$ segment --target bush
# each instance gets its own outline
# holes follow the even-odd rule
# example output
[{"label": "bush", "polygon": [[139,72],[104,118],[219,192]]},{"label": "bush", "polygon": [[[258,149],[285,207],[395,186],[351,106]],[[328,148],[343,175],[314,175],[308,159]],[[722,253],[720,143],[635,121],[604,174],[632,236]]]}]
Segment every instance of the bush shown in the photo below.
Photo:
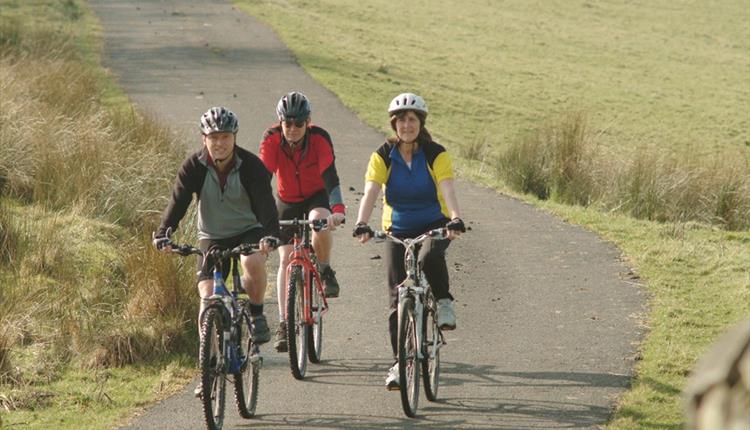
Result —
[{"label": "bush", "polygon": [[[13,350],[24,347],[26,360],[15,363],[13,381],[32,381],[38,377],[53,378],[60,367],[72,363],[85,366],[116,366],[151,359],[162,359],[166,353],[192,351],[197,337],[193,322],[198,309],[191,266],[153,251],[149,239],[156,217],[155,211],[165,206],[174,173],[185,151],[177,144],[173,133],[152,119],[125,109],[107,109],[100,103],[102,78],[83,62],[71,38],[58,34],[61,30],[50,30],[0,18],[0,166],[0,202],[16,201],[12,217],[5,206],[0,206],[0,277],[14,277],[13,288],[3,289],[0,299],[0,375],[9,375]],[[77,14],[74,1],[59,5],[71,20]],[[46,363],[42,370],[37,363]]]},{"label": "bush", "polygon": [[514,190],[534,195],[541,199],[552,199],[561,203],[584,205],[596,204],[604,209],[626,213],[636,218],[668,222],[695,221],[717,225],[729,230],[740,230],[750,228],[750,162],[740,155],[732,158],[722,157],[695,159],[689,154],[676,155],[660,153],[646,149],[636,151],[627,158],[621,154],[606,154],[599,150],[594,136],[587,132],[585,117],[578,113],[572,113],[539,128],[534,134],[510,146],[497,160],[498,172]]}]

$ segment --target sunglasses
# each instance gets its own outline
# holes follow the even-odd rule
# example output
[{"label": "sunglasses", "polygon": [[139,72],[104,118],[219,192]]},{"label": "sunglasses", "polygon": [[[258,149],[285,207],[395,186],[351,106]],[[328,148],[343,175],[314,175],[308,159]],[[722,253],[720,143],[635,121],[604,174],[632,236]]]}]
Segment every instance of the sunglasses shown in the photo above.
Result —
[{"label": "sunglasses", "polygon": [[305,126],[307,121],[306,119],[302,120],[284,120],[284,125],[288,128],[294,126],[298,128],[301,128]]}]

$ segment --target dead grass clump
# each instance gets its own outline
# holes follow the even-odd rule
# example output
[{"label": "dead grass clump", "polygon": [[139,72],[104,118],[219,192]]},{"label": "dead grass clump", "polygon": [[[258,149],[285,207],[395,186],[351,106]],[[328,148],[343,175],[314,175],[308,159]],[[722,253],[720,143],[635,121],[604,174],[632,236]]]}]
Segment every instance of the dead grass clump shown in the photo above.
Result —
[{"label": "dead grass clump", "polygon": [[740,230],[750,228],[750,162],[741,156],[694,159],[691,154],[676,154],[659,153],[652,149],[637,151],[628,159],[619,154],[606,154],[598,149],[594,136],[587,132],[585,117],[580,114],[568,114],[558,121],[548,123],[531,136],[511,146],[498,158],[498,172],[514,190],[567,204],[587,205],[595,204],[608,210],[626,213],[636,218],[667,222],[697,222],[719,225],[728,230]]},{"label": "dead grass clump", "polygon": [[597,194],[596,183],[592,174],[595,155],[594,148],[587,133],[585,116],[581,113],[572,113],[555,122],[550,122],[516,145],[512,145],[498,160],[499,174],[516,190],[534,195],[541,199],[551,198],[562,203],[585,205],[590,204]]}]

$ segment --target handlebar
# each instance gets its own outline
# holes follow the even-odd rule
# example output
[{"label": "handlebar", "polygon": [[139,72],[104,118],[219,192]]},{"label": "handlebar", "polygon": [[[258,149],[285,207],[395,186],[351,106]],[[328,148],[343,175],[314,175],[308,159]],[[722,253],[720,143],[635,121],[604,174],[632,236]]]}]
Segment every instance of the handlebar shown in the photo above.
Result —
[{"label": "handlebar", "polygon": [[294,219],[292,220],[280,220],[279,223],[280,226],[291,226],[298,227],[306,225],[310,225],[313,230],[317,232],[324,230],[328,228],[328,224],[327,219],[316,219],[312,220],[300,219]]},{"label": "handlebar", "polygon": [[204,255],[204,257],[209,257],[222,260],[229,257],[244,255],[249,255],[259,250],[259,244],[241,244],[232,249],[223,249],[215,247],[208,250],[205,254],[201,250],[190,245],[171,244],[171,252],[184,256],[188,256],[193,254],[198,255]]},{"label": "handlebar", "polygon": [[436,229],[430,230],[415,238],[411,239],[401,239],[386,231],[378,230],[373,232],[373,237],[376,242],[381,242],[389,238],[392,240],[405,246],[414,246],[430,238],[438,240],[443,240],[447,239],[447,235],[448,233],[446,228],[440,228]]}]

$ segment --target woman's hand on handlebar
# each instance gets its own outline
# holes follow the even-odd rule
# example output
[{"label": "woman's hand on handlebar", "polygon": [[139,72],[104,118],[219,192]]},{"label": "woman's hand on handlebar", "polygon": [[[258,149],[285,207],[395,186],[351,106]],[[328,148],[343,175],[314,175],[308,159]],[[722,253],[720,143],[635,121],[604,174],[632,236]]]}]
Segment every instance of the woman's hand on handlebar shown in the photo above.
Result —
[{"label": "woman's hand on handlebar", "polygon": [[345,223],[345,215],[341,213],[332,213],[327,219],[328,230],[335,231],[336,227],[344,223]]},{"label": "woman's hand on handlebar", "polygon": [[364,222],[358,222],[353,232],[353,237],[357,238],[360,243],[365,243],[371,239],[374,234],[373,230]]}]

